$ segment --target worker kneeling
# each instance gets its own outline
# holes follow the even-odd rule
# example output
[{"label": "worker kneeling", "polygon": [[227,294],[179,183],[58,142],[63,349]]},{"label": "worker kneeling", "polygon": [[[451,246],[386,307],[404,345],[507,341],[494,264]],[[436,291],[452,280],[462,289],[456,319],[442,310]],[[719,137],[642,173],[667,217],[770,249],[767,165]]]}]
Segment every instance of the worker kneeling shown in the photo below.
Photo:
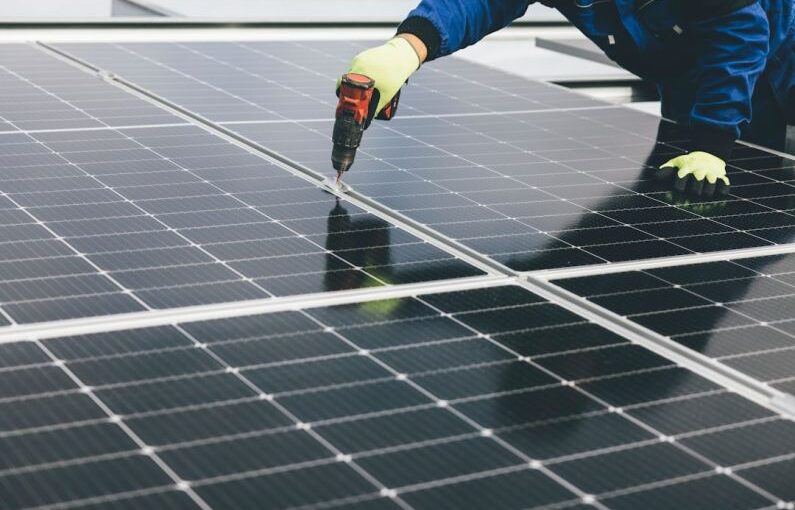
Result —
[{"label": "worker kneeling", "polygon": [[[557,9],[616,62],[634,74],[657,84],[662,98],[662,113],[664,117],[689,127],[692,134],[691,151],[664,164],[658,172],[659,177],[672,179],[677,190],[705,196],[728,193],[729,180],[726,175],[726,163],[736,139],[742,139],[778,150],[785,149],[787,123],[795,124],[795,30],[793,0],[538,0],[543,4]],[[353,59],[349,71],[372,77],[381,96],[376,112],[382,109],[423,62],[447,55],[474,43],[524,14],[531,0],[423,0],[399,26],[397,36],[384,45],[364,51]]]}]

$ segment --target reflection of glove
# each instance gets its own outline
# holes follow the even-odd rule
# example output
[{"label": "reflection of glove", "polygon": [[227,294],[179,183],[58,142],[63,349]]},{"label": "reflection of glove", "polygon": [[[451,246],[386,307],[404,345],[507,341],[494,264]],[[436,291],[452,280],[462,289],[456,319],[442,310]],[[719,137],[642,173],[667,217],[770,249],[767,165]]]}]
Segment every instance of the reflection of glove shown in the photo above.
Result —
[{"label": "reflection of glove", "polygon": [[[379,113],[394,97],[413,72],[420,67],[420,58],[418,54],[407,40],[401,37],[395,37],[383,45],[363,51],[353,58],[348,72],[364,75],[375,81],[375,87],[380,95],[378,104],[375,113]],[[340,80],[337,81],[337,88],[339,88]]]},{"label": "reflection of glove", "polygon": [[692,200],[685,195],[677,192],[669,191],[663,197],[665,201],[681,209],[691,213],[706,217],[715,215],[725,209],[727,201],[719,199],[706,200],[693,198]]},{"label": "reflection of glove", "polygon": [[706,152],[697,151],[669,160],[658,170],[658,177],[669,180],[675,169],[677,173],[674,181],[674,186],[677,191],[690,193],[699,196],[713,196],[716,192],[720,195],[728,195],[730,182],[726,175],[726,163],[719,158]]}]

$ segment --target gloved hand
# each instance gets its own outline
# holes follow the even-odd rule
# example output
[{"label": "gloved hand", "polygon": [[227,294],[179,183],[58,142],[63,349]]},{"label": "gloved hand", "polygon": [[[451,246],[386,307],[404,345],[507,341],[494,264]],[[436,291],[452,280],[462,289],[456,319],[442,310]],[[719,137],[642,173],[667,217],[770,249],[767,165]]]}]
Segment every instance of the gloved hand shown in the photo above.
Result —
[{"label": "gloved hand", "polygon": [[675,170],[674,188],[680,192],[688,192],[694,195],[710,197],[717,193],[719,195],[728,195],[730,182],[726,175],[726,163],[720,158],[705,152],[697,151],[674,158],[662,165],[657,174],[659,179],[670,179]]},{"label": "gloved hand", "polygon": [[[379,113],[392,99],[411,75],[418,69],[421,63],[418,54],[407,40],[401,37],[395,37],[383,45],[363,51],[354,57],[348,70],[349,73],[355,73],[364,75],[374,80],[376,88],[380,95],[375,114]],[[341,77],[337,82],[337,88],[339,88]]]}]

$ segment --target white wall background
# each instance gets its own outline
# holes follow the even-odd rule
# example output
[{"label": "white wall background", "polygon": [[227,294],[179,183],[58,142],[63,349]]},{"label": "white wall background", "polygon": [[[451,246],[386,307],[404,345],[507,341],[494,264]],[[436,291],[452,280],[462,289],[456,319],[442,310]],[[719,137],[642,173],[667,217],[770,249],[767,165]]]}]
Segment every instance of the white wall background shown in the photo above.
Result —
[{"label": "white wall background", "polygon": [[111,15],[111,0],[0,0],[0,18],[33,17],[47,18],[74,17],[106,17]]}]

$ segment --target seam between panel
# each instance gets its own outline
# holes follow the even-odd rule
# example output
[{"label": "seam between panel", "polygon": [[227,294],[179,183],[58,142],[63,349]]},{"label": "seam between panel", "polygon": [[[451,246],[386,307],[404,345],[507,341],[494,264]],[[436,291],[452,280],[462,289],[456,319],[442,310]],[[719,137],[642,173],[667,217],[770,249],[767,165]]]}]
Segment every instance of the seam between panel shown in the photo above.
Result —
[{"label": "seam between panel", "polygon": [[795,242],[784,244],[701,253],[653,258],[641,260],[582,266],[567,268],[532,271],[522,273],[522,276],[548,281],[569,278],[617,273],[711,262],[723,261],[729,259],[739,259],[795,253]]}]

